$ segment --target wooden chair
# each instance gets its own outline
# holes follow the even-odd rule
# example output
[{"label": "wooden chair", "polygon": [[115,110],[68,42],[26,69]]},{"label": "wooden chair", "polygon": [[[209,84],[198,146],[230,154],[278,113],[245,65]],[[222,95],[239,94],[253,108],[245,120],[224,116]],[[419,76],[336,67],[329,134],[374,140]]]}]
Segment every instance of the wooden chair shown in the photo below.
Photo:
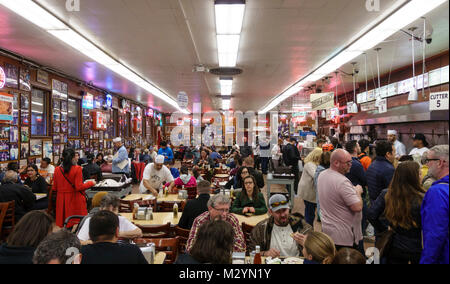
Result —
[{"label": "wooden chair", "polygon": [[6,206],[6,210],[2,221],[2,225],[0,237],[0,240],[6,241],[7,237],[11,234],[15,226],[15,201],[9,201],[11,202],[1,203],[0,204],[3,204],[3,207]]},{"label": "wooden chair", "polygon": [[[0,237],[2,236],[2,234],[3,222],[6,215],[7,210],[9,206],[9,204],[7,203],[0,203]],[[0,239],[0,243],[2,242],[1,238]]]},{"label": "wooden chair", "polygon": [[[166,202],[164,201],[160,203],[157,206],[158,209],[157,212],[171,212],[173,211],[173,207],[176,202]],[[178,211],[181,212],[181,206],[178,206]]]},{"label": "wooden chair", "polygon": [[[249,245],[251,233],[254,227],[254,226],[249,225],[244,222],[243,222],[241,226],[244,236],[245,241]],[[247,248],[248,246],[247,244]]]},{"label": "wooden chair", "polygon": [[177,225],[174,229],[175,233],[175,236],[179,238],[179,252],[181,253],[185,253],[186,251],[186,247],[190,232],[190,230],[187,230],[182,228],[178,226]]},{"label": "wooden chair", "polygon": [[52,190],[51,187],[52,186],[49,186],[48,195],[48,206],[47,213],[53,217],[56,218],[56,208],[57,192]]},{"label": "wooden chair", "polygon": [[195,199],[197,196],[197,187],[185,187],[185,191],[186,190],[188,194],[188,198],[187,198],[188,200]]},{"label": "wooden chair", "polygon": [[149,226],[136,224],[136,226],[140,228],[142,230],[144,239],[145,238],[161,238],[170,237],[170,236],[172,232],[171,224],[169,221],[167,224],[158,226]]},{"label": "wooden chair", "polygon": [[135,203],[142,200],[142,198],[138,198],[140,199],[132,200],[120,200],[119,213],[132,213],[134,204]]},{"label": "wooden chair", "polygon": [[155,243],[155,248],[157,253],[160,252],[164,252],[166,255],[166,259],[163,264],[172,264],[176,261],[178,254],[179,239],[180,238],[176,237],[174,238],[141,238],[135,239],[133,240],[135,244],[140,245],[145,245],[149,243]]}]

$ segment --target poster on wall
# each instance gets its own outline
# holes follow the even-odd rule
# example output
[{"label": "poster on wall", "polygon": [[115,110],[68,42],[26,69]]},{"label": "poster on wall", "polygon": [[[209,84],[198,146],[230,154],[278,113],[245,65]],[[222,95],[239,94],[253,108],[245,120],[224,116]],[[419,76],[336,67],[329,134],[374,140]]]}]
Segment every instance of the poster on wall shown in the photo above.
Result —
[{"label": "poster on wall", "polygon": [[2,126],[0,126],[0,139],[9,139],[10,137],[10,126],[6,125]]},{"label": "poster on wall", "polygon": [[68,85],[66,83],[60,82],[60,98],[64,100],[66,100],[68,96]]},{"label": "poster on wall", "polygon": [[20,89],[26,91],[31,91],[30,74],[30,72],[28,68],[20,68]]},{"label": "poster on wall", "polygon": [[18,72],[19,70],[17,66],[6,63],[5,66],[6,83],[6,87],[11,88],[18,89],[18,77],[19,73]]},{"label": "poster on wall", "polygon": [[52,97],[57,99],[60,98],[61,86],[61,82],[60,82],[57,80],[53,79],[52,82]]},{"label": "poster on wall", "polygon": [[47,85],[48,85],[49,75],[47,72],[41,70],[37,70],[37,72],[36,81],[42,84]]},{"label": "poster on wall", "polygon": [[50,158],[51,160],[53,153],[53,146],[52,141],[44,141],[43,144],[43,157],[46,158]]},{"label": "poster on wall", "polygon": [[30,141],[30,155],[33,156],[38,156],[42,155],[42,140],[38,140],[34,139]]},{"label": "poster on wall", "polygon": [[11,122],[13,119],[13,109],[14,95],[5,93],[0,93],[0,122]]}]

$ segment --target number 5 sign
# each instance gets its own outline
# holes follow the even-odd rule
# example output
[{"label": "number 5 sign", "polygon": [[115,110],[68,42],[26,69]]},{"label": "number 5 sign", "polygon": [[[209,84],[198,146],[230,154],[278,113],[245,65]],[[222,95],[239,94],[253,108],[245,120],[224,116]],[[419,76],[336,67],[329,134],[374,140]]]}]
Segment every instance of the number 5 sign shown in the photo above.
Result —
[{"label": "number 5 sign", "polygon": [[448,110],[449,108],[449,92],[447,91],[443,92],[441,92],[431,93],[430,96],[429,107],[430,105],[430,111],[437,110]]}]

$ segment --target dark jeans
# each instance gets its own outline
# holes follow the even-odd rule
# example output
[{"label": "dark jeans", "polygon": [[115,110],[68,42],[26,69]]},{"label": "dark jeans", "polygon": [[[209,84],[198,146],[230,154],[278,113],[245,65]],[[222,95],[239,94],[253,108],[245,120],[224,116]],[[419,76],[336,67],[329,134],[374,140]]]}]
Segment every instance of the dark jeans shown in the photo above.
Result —
[{"label": "dark jeans", "polygon": [[260,166],[260,161],[261,163],[260,157],[259,155],[255,155],[254,158],[255,163],[254,168],[259,170]]},{"label": "dark jeans", "polygon": [[262,172],[263,174],[267,174],[268,173],[269,159],[268,157],[262,157],[260,158],[261,160],[261,164]]},{"label": "dark jeans", "polygon": [[292,173],[293,173],[295,177],[294,184],[294,191],[296,195],[298,190],[298,185],[300,178],[299,170],[298,166],[298,162],[293,166],[292,167]]},{"label": "dark jeans", "polygon": [[305,201],[304,200],[305,208],[305,221],[312,226],[313,226],[314,221],[316,212],[317,204],[311,202]]}]

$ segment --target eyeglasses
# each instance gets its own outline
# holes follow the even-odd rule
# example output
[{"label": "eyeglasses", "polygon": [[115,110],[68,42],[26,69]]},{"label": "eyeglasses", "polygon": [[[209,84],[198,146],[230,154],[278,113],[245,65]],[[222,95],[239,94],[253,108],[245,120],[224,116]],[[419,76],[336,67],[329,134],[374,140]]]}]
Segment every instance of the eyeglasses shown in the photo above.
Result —
[{"label": "eyeglasses", "polygon": [[425,159],[425,164],[427,164],[431,161],[438,161],[441,159]]},{"label": "eyeglasses", "polygon": [[250,185],[254,183],[252,182],[246,182],[243,184],[248,185]]},{"label": "eyeglasses", "polygon": [[277,207],[281,205],[284,205],[288,203],[288,201],[281,201],[279,202],[275,202],[271,204],[271,207]]},{"label": "eyeglasses", "polygon": [[218,209],[213,207],[216,211],[218,211],[222,213],[228,213],[229,212],[229,208],[222,209]]}]

